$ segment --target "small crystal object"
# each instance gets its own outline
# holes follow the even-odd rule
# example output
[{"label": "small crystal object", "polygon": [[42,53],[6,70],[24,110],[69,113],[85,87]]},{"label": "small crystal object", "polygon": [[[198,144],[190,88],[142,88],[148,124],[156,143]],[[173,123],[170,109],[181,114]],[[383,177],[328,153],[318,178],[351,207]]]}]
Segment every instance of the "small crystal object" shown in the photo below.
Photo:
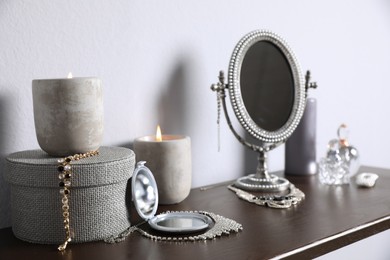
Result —
[{"label": "small crystal object", "polygon": [[348,184],[350,180],[349,170],[348,166],[345,162],[340,160],[340,161],[329,159],[331,158],[322,158],[319,164],[319,178],[321,183],[331,185],[337,185]]},{"label": "small crystal object", "polygon": [[377,174],[373,173],[361,173],[357,175],[356,180],[356,184],[359,186],[363,187],[370,188],[374,186],[379,176]]},{"label": "small crystal object", "polygon": [[328,148],[326,153],[326,157],[321,159],[319,163],[319,178],[321,183],[331,185],[335,185],[350,184],[350,178],[355,175],[359,168],[359,154],[357,149],[349,144],[347,138],[349,132],[346,125],[343,124],[337,129],[338,139],[334,139],[330,140],[328,144]]},{"label": "small crystal object", "polygon": [[69,164],[64,166],[64,170],[67,171],[71,170],[71,166]]}]

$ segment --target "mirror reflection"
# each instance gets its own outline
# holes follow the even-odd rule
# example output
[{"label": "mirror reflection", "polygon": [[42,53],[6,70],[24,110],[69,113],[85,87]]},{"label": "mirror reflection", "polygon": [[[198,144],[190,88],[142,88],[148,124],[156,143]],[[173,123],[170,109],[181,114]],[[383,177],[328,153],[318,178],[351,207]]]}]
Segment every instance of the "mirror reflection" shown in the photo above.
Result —
[{"label": "mirror reflection", "polygon": [[153,229],[165,232],[182,233],[188,233],[200,231],[209,228],[213,221],[211,218],[205,215],[193,212],[170,212],[168,213],[163,213],[156,216],[148,221],[149,224]]},{"label": "mirror reflection", "polygon": [[148,215],[152,214],[156,203],[156,196],[157,192],[154,187],[150,184],[150,180],[141,170],[140,173],[135,177],[134,198],[135,199],[139,209],[144,215]]},{"label": "mirror reflection", "polygon": [[267,131],[275,131],[281,128],[287,121],[290,116],[294,102],[294,83],[291,68],[285,56],[278,47],[268,41],[260,41],[253,44],[248,50],[241,65],[240,84],[240,88],[244,105],[252,120],[261,128]]},{"label": "mirror reflection", "polygon": [[205,222],[202,220],[197,218],[185,217],[181,217],[162,219],[157,222],[156,221],[156,225],[164,227],[172,228],[176,228],[180,229],[184,228],[188,229],[189,228],[195,228],[200,227],[205,225]]}]

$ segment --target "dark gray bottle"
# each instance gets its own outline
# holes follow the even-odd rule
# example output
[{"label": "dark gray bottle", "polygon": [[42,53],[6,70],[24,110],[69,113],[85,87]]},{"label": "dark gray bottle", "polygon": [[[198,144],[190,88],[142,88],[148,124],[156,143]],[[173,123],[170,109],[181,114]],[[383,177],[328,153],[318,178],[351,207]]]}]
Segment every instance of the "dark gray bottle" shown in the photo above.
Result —
[{"label": "dark gray bottle", "polygon": [[316,159],[316,125],[317,103],[316,98],[307,98],[304,114],[297,128],[287,141],[285,145],[285,173],[293,175],[309,175],[316,174],[318,170],[318,167]]}]

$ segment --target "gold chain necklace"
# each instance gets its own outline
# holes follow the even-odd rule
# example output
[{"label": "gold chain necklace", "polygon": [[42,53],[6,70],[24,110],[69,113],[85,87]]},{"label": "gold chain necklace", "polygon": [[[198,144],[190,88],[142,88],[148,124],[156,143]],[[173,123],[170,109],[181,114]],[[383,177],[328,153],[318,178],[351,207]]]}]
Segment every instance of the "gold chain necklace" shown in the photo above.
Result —
[{"label": "gold chain necklace", "polygon": [[62,196],[61,203],[62,201],[62,213],[65,232],[66,237],[64,243],[58,246],[58,251],[64,251],[66,248],[68,243],[72,241],[72,236],[70,226],[69,198],[70,194],[71,183],[72,169],[71,162],[96,155],[100,154],[97,150],[81,154],[76,154],[72,156],[68,156],[60,159],[58,161],[59,164],[57,168],[59,172],[59,176],[58,176],[60,180],[59,184],[60,188],[60,193]]}]

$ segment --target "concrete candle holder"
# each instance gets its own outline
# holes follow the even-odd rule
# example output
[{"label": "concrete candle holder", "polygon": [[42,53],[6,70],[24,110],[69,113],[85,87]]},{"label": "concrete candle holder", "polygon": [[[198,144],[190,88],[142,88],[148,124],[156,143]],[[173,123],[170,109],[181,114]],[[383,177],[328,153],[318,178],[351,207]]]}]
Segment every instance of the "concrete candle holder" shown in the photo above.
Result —
[{"label": "concrete candle holder", "polygon": [[191,153],[191,143],[189,137],[177,135],[163,135],[161,141],[158,141],[155,136],[148,136],[137,138],[134,142],[134,153],[135,151],[137,161],[146,161],[146,165],[152,172],[156,180],[159,194],[159,204],[175,204],[184,200],[189,194],[191,188],[192,176]]},{"label": "concrete candle holder", "polygon": [[88,151],[97,150],[101,144],[103,136],[103,96],[101,79],[95,78],[67,78],[65,79],[43,79],[33,80],[32,84],[34,115],[35,126],[38,142],[41,148],[51,156],[66,156],[78,153],[84,153]]}]

